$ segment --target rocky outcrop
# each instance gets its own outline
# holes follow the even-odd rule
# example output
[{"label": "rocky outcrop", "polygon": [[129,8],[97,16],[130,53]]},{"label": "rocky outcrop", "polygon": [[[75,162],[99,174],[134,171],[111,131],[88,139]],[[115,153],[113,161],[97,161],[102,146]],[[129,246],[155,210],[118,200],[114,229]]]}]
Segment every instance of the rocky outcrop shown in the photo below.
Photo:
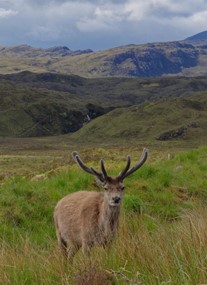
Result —
[{"label": "rocky outcrop", "polygon": [[53,47],[43,50],[43,53],[48,53],[48,55],[65,56],[73,56],[78,55],[85,54],[93,52],[91,49],[81,50],[70,50],[68,47],[64,46],[56,46],[58,47]]},{"label": "rocky outcrop", "polygon": [[185,135],[186,131],[190,128],[195,128],[198,126],[194,123],[184,126],[181,127],[176,129],[165,132],[156,137],[156,140],[164,141],[178,138],[184,135]]},{"label": "rocky outcrop", "polygon": [[7,47],[1,47],[0,45],[0,55],[2,55],[14,57],[14,56],[19,57],[31,57],[38,58],[36,57],[43,58],[48,56],[55,57],[72,56],[90,53],[93,52],[91,49],[81,50],[72,50],[65,46],[57,46],[49,48],[44,49],[42,48],[35,48],[31,46],[25,44],[23,45]]},{"label": "rocky outcrop", "polygon": [[181,136],[186,132],[187,128],[188,127],[181,127],[175,130],[172,130],[165,132],[161,134],[157,137],[156,138],[157,140],[164,141],[180,137]]},{"label": "rocky outcrop", "polygon": [[181,72],[183,68],[187,68],[196,66],[198,61],[198,53],[192,45],[183,44],[183,45],[179,43],[176,49],[169,51],[163,48],[151,47],[144,49],[140,52],[134,49],[129,50],[125,52],[115,55],[113,61],[113,72],[116,73],[121,72],[126,73],[130,76],[135,76],[148,77],[160,76],[164,74],[175,74]]}]

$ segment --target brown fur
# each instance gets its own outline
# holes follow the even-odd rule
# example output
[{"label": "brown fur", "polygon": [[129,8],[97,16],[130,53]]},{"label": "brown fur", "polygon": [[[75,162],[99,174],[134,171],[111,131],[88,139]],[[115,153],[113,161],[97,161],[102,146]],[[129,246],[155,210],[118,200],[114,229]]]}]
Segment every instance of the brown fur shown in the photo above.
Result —
[{"label": "brown fur", "polygon": [[111,242],[116,232],[118,225],[120,206],[111,207],[106,200],[103,192],[94,192],[80,191],[69,195],[68,195],[59,201],[55,209],[54,218],[56,228],[56,232],[59,244],[65,254],[70,260],[80,247],[82,247],[84,252],[88,252],[91,247],[97,245],[105,245]]}]

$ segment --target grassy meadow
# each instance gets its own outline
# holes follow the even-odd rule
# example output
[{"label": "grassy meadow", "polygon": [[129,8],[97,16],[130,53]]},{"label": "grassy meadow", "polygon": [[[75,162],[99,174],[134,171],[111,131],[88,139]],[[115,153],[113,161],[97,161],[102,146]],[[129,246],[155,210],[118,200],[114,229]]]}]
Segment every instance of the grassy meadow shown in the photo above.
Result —
[{"label": "grassy meadow", "polygon": [[194,285],[207,283],[207,225],[206,221],[207,211],[207,147],[203,146],[194,149],[183,147],[175,148],[173,142],[167,144],[150,146],[149,159],[144,166],[125,181],[126,189],[121,214],[121,224],[116,238],[111,248],[104,250],[100,248],[94,248],[90,259],[85,258],[81,251],[75,256],[73,264],[67,264],[62,257],[57,245],[53,221],[53,209],[58,200],[68,193],[84,189],[89,190],[93,189],[100,191],[92,176],[82,171],[73,161],[70,154],[72,150],[77,150],[85,162],[98,169],[100,159],[104,158],[109,175],[117,175],[124,167],[127,155],[131,153],[132,163],[139,161],[143,145],[105,145],[93,146],[74,145],[68,136],[49,138],[0,138],[0,146],[0,281],[0,285],[13,285],[32,284],[51,285],[55,284],[68,285],[84,285],[140,284],[144,285],[167,284],[177,285],[181,284]]}]

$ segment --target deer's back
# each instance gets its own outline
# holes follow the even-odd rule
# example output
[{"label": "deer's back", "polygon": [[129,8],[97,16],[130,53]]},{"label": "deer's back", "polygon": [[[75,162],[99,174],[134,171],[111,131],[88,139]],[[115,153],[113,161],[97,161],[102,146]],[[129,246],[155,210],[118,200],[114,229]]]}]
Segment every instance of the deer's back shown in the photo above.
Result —
[{"label": "deer's back", "polygon": [[92,191],[91,192],[85,191],[80,191],[73,193],[66,196],[59,201],[55,209],[54,216],[56,226],[61,235],[63,239],[72,241],[72,242],[81,244],[83,239],[83,235],[85,235],[89,232],[96,231],[96,226],[97,228],[98,223],[100,208],[103,202],[103,193]]}]

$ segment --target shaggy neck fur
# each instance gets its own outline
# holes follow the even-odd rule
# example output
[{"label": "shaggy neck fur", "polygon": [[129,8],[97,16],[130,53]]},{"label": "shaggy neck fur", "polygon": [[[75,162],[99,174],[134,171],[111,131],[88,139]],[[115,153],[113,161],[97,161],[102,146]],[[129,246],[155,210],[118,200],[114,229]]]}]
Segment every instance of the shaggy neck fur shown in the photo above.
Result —
[{"label": "shaggy neck fur", "polygon": [[121,205],[115,206],[110,206],[106,198],[104,198],[104,200],[101,206],[100,213],[100,228],[103,230],[105,238],[109,241],[115,236],[117,228],[119,224],[120,206]]}]

